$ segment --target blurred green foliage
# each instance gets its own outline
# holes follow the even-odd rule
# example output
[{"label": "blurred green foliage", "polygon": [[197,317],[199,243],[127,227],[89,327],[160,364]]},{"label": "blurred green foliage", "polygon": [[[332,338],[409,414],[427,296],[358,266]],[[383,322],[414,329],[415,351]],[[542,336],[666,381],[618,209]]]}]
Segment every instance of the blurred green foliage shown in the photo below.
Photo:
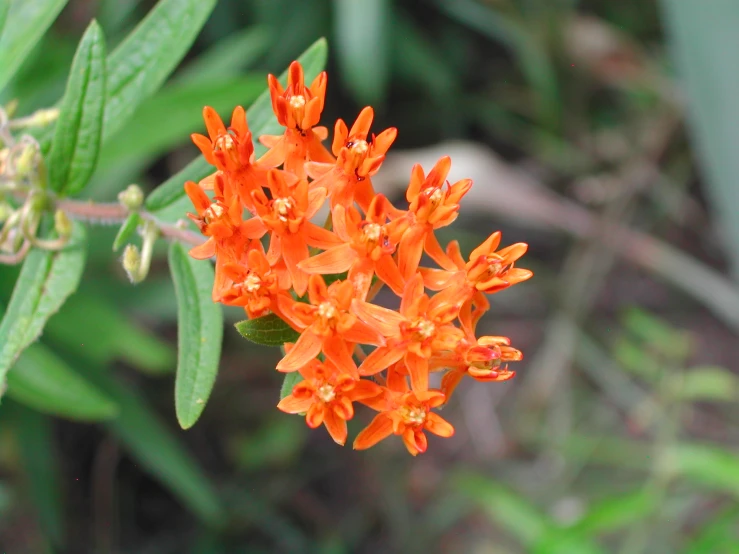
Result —
[{"label": "blurred green foliage", "polygon": [[[218,379],[201,422],[186,434],[179,430],[172,400],[177,303],[165,266],[166,248],[157,247],[150,278],[132,288],[111,251],[117,228],[90,229],[82,286],[71,297],[63,275],[39,270],[19,280],[17,267],[0,266],[0,304],[32,315],[29,327],[0,327],[2,371],[43,331],[13,366],[0,410],[0,550],[16,553],[84,553],[389,552],[729,554],[739,552],[739,426],[736,329],[727,328],[695,301],[718,292],[698,283],[685,295],[617,260],[595,240],[566,238],[525,222],[504,223],[506,237],[529,241],[536,280],[496,299],[488,333],[509,333],[528,355],[515,381],[504,386],[464,390],[453,409],[458,435],[447,444],[432,442],[429,454],[412,461],[391,444],[361,454],[337,447],[326,437],[275,411],[280,386],[273,351],[248,345],[227,325]],[[738,72],[731,63],[739,6],[727,0],[708,9],[698,0],[473,0],[416,2],[409,0],[233,0],[186,2],[12,0],[0,3],[0,105],[17,98],[21,117],[60,101],[78,42],[94,16],[108,44],[105,120],[96,173],[82,196],[107,201],[133,181],[150,190],[164,183],[145,205],[164,221],[175,221],[191,208],[180,187],[187,176],[208,173],[187,138],[202,129],[201,107],[211,104],[225,117],[235,104],[253,105],[249,124],[266,130],[269,102],[258,112],[266,72],[278,73],[310,45],[314,73],[324,64],[322,36],[329,40],[327,121],[352,118],[366,102],[377,106],[377,128],[399,127],[398,150],[450,139],[470,139],[491,146],[510,163],[521,162],[555,191],[586,207],[605,221],[622,223],[676,244],[701,266],[727,266],[719,246],[739,241],[732,153]],[[683,77],[698,153],[691,152],[682,126],[686,101],[677,93],[676,76]],[[469,221],[463,246],[474,244],[479,226]],[[724,244],[713,233],[714,211],[724,230]],[[53,255],[42,254],[38,267],[53,268]],[[674,71],[663,30],[674,40]],[[696,156],[709,179],[697,182]],[[658,263],[667,258],[657,247],[647,253]],[[62,287],[31,286],[61,277]],[[225,317],[235,323],[244,315],[233,309]],[[32,299],[22,289],[27,285],[42,295]],[[138,28],[147,12],[160,16]],[[51,135],[33,131],[50,146]],[[205,317],[198,329],[217,325]]]}]

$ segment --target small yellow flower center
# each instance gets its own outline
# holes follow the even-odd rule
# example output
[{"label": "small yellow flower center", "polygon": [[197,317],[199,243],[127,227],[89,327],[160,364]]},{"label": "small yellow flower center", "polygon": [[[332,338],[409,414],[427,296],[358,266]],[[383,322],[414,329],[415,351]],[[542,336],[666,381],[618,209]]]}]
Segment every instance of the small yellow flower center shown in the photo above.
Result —
[{"label": "small yellow flower center", "polygon": [[332,401],[335,399],[336,395],[334,388],[331,384],[325,383],[316,389],[316,395],[322,402],[327,403]]},{"label": "small yellow flower center", "polygon": [[441,188],[437,188],[429,197],[429,199],[434,207],[438,206],[438,204],[442,201],[443,197],[443,192]]},{"label": "small yellow flower center", "polygon": [[375,243],[379,241],[382,233],[382,226],[378,224],[374,223],[369,223],[363,227],[363,235],[366,241]]},{"label": "small yellow flower center", "polygon": [[215,142],[215,149],[229,151],[235,147],[235,142],[230,134],[225,134],[218,137]]},{"label": "small yellow flower center", "polygon": [[278,215],[278,218],[283,222],[287,222],[288,218],[289,212],[293,207],[293,199],[288,197],[289,198],[278,198],[274,200],[274,207]]},{"label": "small yellow flower center", "polygon": [[328,320],[334,319],[338,315],[338,311],[334,305],[330,302],[322,302],[318,307],[317,314],[322,318]]},{"label": "small yellow flower center", "polygon": [[250,273],[243,282],[242,286],[247,292],[252,293],[257,292],[261,287],[262,282],[260,278],[256,274]]},{"label": "small yellow flower center", "polygon": [[401,411],[401,415],[405,424],[417,426],[421,425],[425,422],[427,414],[423,408],[419,407],[414,407],[404,406]]},{"label": "small yellow flower center", "polygon": [[414,335],[417,340],[422,341],[426,340],[434,335],[436,331],[436,327],[433,322],[425,319],[421,319],[417,321],[413,324],[414,331]]},{"label": "small yellow flower center", "polygon": [[304,107],[306,103],[305,97],[301,95],[295,95],[290,98],[289,103],[290,107],[294,109],[299,109]]},{"label": "small yellow flower center", "polygon": [[363,140],[358,140],[352,144],[351,149],[355,154],[362,155],[366,154],[368,152],[369,148],[367,141]]},{"label": "small yellow flower center", "polygon": [[210,207],[206,209],[202,216],[205,223],[209,223],[215,219],[223,215],[224,210],[222,206],[218,205],[217,203],[213,203]]}]

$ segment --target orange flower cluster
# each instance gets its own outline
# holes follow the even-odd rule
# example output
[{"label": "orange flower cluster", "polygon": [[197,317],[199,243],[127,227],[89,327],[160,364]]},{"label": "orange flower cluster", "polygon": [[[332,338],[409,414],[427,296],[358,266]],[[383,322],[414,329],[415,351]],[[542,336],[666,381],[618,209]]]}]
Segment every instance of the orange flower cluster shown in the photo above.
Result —
[{"label": "orange flower cluster", "polygon": [[[354,449],[366,449],[392,434],[399,435],[412,456],[427,449],[426,431],[447,438],[455,432],[452,426],[432,410],[446,403],[464,376],[480,381],[505,381],[515,376],[506,363],[523,358],[504,336],[474,336],[477,323],[490,306],[485,297],[531,277],[532,272],[514,266],[528,248],[523,242],[498,250],[501,233],[494,233],[464,260],[456,240],[443,249],[433,232],[457,219],[460,201],[473,184],[468,178],[449,185],[446,179],[452,163],[448,157],[441,158],[427,175],[418,164],[413,168],[406,196],[409,208],[400,210],[374,191],[371,178],[379,169],[398,132],[393,127],[376,135],[370,131],[374,113],[371,107],[364,108],[350,129],[342,120],[337,120],[330,152],[323,144],[329,132],[318,124],[323,109],[327,77],[323,72],[307,87],[300,63],[291,63],[286,89],[270,74],[269,86],[274,112],[285,130],[282,135],[258,137],[269,150],[257,160],[243,107],[236,107],[228,129],[211,107],[203,109],[208,136],[193,135],[194,142],[217,171],[199,184],[188,182],[184,187],[198,213],[188,214],[208,240],[190,252],[197,259],[216,258],[213,301],[244,307],[249,319],[275,313],[300,334],[295,344],[285,344],[286,356],[276,365],[279,372],[299,372],[303,378],[277,406],[287,413],[306,414],[306,423],[313,428],[324,424],[335,442],[344,445],[356,402],[378,411],[377,417],[355,438]],[[371,303],[384,284],[401,299],[398,311]],[[323,227],[312,221],[327,201],[330,212]],[[419,267],[424,251],[439,268]],[[430,373],[444,372],[437,389],[430,386]],[[268,249],[263,249],[262,238],[268,237]]]}]

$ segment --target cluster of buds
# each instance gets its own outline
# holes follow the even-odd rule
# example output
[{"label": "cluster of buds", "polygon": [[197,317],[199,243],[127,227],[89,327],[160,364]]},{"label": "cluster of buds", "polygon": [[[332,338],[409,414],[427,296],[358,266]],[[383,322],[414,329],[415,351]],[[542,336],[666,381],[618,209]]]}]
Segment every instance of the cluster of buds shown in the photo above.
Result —
[{"label": "cluster of buds", "polygon": [[38,142],[30,135],[24,134],[17,140],[12,131],[26,128],[47,125],[58,115],[58,110],[41,110],[27,117],[16,119],[10,119],[15,109],[15,103],[5,108],[0,107],[0,263],[17,264],[23,260],[32,247],[53,250],[61,249],[71,236],[71,223],[64,212],[57,210],[54,217],[54,227],[58,238],[50,239],[41,239],[37,235],[43,214],[52,207],[47,193],[46,170]]},{"label": "cluster of buds", "polygon": [[[323,109],[327,77],[323,72],[307,87],[300,63],[291,63],[286,89],[270,74],[269,86],[274,112],[285,130],[282,135],[258,137],[269,150],[257,160],[244,109],[237,107],[227,128],[212,107],[203,108],[208,135],[193,135],[194,142],[217,171],[199,183],[187,182],[184,187],[197,213],[188,214],[208,240],[190,251],[197,260],[215,257],[214,301],[244,308],[249,319],[275,313],[300,334],[298,340],[284,346],[286,354],[275,368],[281,372],[299,372],[303,378],[277,406],[285,413],[304,414],[309,427],[324,425],[333,439],[343,446],[356,401],[379,413],[355,439],[354,449],[367,449],[392,434],[399,435],[412,456],[427,450],[426,431],[448,438],[455,429],[433,410],[446,403],[464,376],[480,381],[505,381],[515,376],[506,363],[523,358],[505,336],[476,337],[475,328],[481,316],[490,308],[486,297],[533,276],[530,271],[513,266],[528,248],[522,242],[499,250],[500,233],[494,233],[464,259],[455,240],[443,249],[434,232],[452,223],[458,215],[460,201],[473,184],[467,178],[451,184],[446,180],[452,161],[442,157],[427,175],[419,164],[413,168],[406,194],[408,209],[396,209],[386,197],[375,193],[371,178],[379,169],[398,132],[393,127],[376,135],[369,132],[374,115],[371,106],[363,109],[350,129],[343,120],[337,120],[330,152],[323,144],[329,132],[318,124]],[[371,302],[385,284],[401,300],[398,311]],[[323,227],[312,220],[327,202],[330,212]],[[424,252],[438,267],[420,267]],[[441,379],[429,379],[434,371],[442,374]]]}]

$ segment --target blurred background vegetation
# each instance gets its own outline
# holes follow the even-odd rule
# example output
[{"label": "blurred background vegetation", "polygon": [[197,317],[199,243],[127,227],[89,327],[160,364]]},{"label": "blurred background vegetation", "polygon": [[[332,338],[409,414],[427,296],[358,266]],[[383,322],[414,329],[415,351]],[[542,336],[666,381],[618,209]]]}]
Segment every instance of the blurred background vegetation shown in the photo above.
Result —
[{"label": "blurred background vegetation", "polygon": [[[203,419],[187,433],[177,428],[172,399],[177,306],[166,268],[164,244],[147,281],[133,288],[110,250],[116,227],[95,227],[83,287],[51,321],[27,363],[71,366],[119,403],[119,416],[100,424],[84,423],[34,411],[33,399],[4,400],[0,418],[0,551],[9,553],[233,554],[263,552],[545,554],[635,553],[727,554],[739,552],[739,340],[739,157],[734,151],[739,143],[739,3],[724,0],[221,0],[183,63],[164,87],[140,107],[126,127],[106,144],[89,197],[109,201],[130,182],[152,189],[195,157],[188,133],[202,130],[201,107],[210,103],[226,116],[235,104],[249,105],[264,88],[266,72],[277,73],[321,35],[329,38],[329,87],[324,122],[351,119],[369,102],[377,109],[376,130],[396,125],[400,135],[377,186],[398,198],[412,163],[450,152],[456,176],[472,176],[476,182],[457,225],[441,239],[458,238],[466,252],[492,230],[503,229],[504,244],[525,240],[531,247],[522,266],[535,270],[535,279],[495,296],[481,331],[508,336],[526,355],[513,382],[489,385],[467,382],[443,414],[458,430],[452,440],[432,440],[428,452],[414,460],[392,439],[365,453],[337,447],[323,430],[311,432],[300,419],[275,410],[281,380],[273,368],[280,353],[248,344],[228,325],[219,377]],[[147,0],[72,0],[0,100],[18,99],[20,115],[52,104],[61,96],[75,46],[92,16],[98,19],[112,49],[154,4]],[[18,270],[0,266],[0,303],[8,300]],[[170,210],[174,221],[190,207],[185,201]],[[361,412],[349,429],[355,433],[369,414]],[[226,320],[244,319],[234,309]]]}]

